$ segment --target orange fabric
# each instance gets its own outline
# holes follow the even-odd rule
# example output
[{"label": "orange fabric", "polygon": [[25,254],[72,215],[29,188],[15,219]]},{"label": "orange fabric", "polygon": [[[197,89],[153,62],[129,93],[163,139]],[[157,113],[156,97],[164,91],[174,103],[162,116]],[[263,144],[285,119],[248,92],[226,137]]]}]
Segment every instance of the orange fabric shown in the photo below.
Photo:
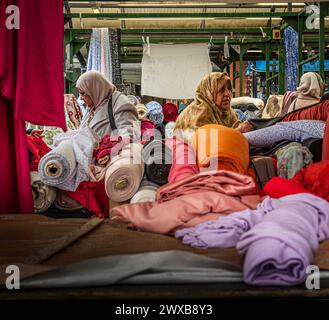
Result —
[{"label": "orange fabric", "polygon": [[197,163],[200,168],[209,168],[213,170],[224,170],[231,171],[243,174],[247,174],[249,163],[249,145],[247,139],[238,131],[234,129],[219,125],[213,124],[203,126],[196,131],[193,137],[193,147],[195,148],[197,156]]}]

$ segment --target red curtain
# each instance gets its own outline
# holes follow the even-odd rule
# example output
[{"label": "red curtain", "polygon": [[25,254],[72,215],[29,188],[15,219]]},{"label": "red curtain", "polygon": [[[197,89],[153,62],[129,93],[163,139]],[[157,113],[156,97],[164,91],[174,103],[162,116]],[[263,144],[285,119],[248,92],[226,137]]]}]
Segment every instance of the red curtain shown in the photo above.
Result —
[{"label": "red curtain", "polygon": [[[0,213],[32,213],[33,209],[28,160],[28,153],[25,129],[25,121],[40,125],[57,126],[66,129],[63,105],[64,82],[63,75],[63,43],[64,39],[63,14],[63,6],[62,1],[54,0],[0,0],[0,7],[0,138],[1,155],[0,160]],[[18,9],[19,29],[6,29],[6,20],[10,14],[6,14],[6,8],[10,5],[15,5]]]}]

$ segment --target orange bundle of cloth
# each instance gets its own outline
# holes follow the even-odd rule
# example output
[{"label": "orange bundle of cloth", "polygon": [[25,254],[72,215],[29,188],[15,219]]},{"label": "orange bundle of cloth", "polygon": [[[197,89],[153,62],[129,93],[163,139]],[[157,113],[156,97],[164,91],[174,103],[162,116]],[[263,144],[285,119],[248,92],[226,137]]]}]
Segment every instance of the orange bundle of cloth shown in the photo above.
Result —
[{"label": "orange bundle of cloth", "polygon": [[192,143],[197,155],[197,163],[201,171],[205,170],[224,170],[231,171],[243,174],[246,174],[248,170],[249,160],[249,145],[247,139],[237,130],[220,125],[210,124],[201,127],[197,129],[193,137]]}]

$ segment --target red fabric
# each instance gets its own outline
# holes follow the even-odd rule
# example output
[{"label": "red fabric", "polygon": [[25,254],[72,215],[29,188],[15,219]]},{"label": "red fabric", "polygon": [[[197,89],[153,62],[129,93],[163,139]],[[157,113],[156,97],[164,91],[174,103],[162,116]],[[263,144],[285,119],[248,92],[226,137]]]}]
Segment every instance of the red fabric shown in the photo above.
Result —
[{"label": "red fabric", "polygon": [[[122,137],[121,136],[113,135],[105,135],[102,139],[97,150],[94,151],[94,155],[98,161],[104,157],[106,156],[110,156],[112,149],[117,145],[121,146],[120,142],[122,141]],[[118,151],[116,154],[118,154],[119,150]]]},{"label": "red fabric", "polygon": [[109,199],[105,191],[104,180],[100,180],[102,181],[94,182],[86,181],[81,183],[75,192],[64,191],[68,196],[77,201],[86,208],[91,211],[95,213],[98,217],[103,218],[108,216],[109,210]]},{"label": "red fabric", "polygon": [[263,189],[264,193],[268,195],[273,198],[279,198],[290,195],[301,193],[311,193],[311,192],[302,187],[300,184],[293,180],[280,177],[274,177],[266,183]]},{"label": "red fabric", "polygon": [[178,109],[176,105],[172,103],[166,103],[162,106],[164,117],[164,122],[171,122],[171,121],[175,122],[178,116]]},{"label": "red fabric", "polygon": [[27,137],[27,141],[28,147],[31,152],[33,155],[32,161],[30,164],[30,171],[38,171],[38,165],[41,158],[47,153],[51,150],[47,145],[42,139],[42,138],[32,135],[28,135]]},{"label": "red fabric", "polygon": [[141,140],[142,144],[144,144],[150,141],[155,135],[155,124],[151,121],[146,119],[141,121]]},{"label": "red fabric", "polygon": [[323,145],[322,156],[322,160],[329,160],[329,100],[323,102],[316,105],[316,106],[304,108],[288,114],[281,121],[286,121],[307,120],[319,120],[326,121],[326,126],[324,134]]},{"label": "red fabric", "polygon": [[306,189],[318,196],[328,201],[329,201],[329,160],[312,164],[301,170],[291,179],[300,184]]},{"label": "red fabric", "polygon": [[194,149],[183,141],[175,138],[166,139],[166,145],[171,149],[172,153],[172,166],[171,166],[168,178],[168,183],[174,183],[192,175],[199,173],[199,168],[196,162],[196,157]]},{"label": "red fabric", "polygon": [[[27,142],[25,130],[25,120],[36,124],[54,126],[66,127],[63,106],[64,83],[63,78],[63,42],[64,38],[62,2],[55,0],[0,0],[0,109],[1,113],[0,130],[0,146],[2,153],[0,160],[0,175],[2,179],[0,194],[0,213],[33,213],[33,205],[29,171]],[[6,20],[8,16],[5,12],[7,6],[13,4],[19,7],[19,18],[20,30],[6,28]]]}]

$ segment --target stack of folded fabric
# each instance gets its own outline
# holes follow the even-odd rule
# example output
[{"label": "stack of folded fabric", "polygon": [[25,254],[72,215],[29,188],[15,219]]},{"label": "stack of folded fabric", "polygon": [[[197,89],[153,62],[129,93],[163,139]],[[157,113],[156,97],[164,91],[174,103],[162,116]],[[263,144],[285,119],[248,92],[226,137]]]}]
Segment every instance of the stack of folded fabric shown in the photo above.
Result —
[{"label": "stack of folded fabric", "polygon": [[197,129],[193,137],[193,146],[196,151],[198,167],[202,170],[227,170],[244,174],[246,174],[249,166],[249,147],[248,142],[244,136],[238,131],[234,129],[219,125],[206,125]]},{"label": "stack of folded fabric", "polygon": [[123,202],[129,200],[135,195],[139,188],[144,174],[144,165],[142,156],[143,154],[143,150],[141,145],[132,143],[123,147],[122,152],[113,158],[105,174],[105,189],[108,196],[111,200],[118,202]]},{"label": "stack of folded fabric", "polygon": [[262,110],[264,107],[264,101],[258,98],[254,98],[246,96],[244,96],[242,97],[232,98],[231,101],[231,106],[234,107],[238,106],[239,105],[243,105],[252,104],[256,106],[259,110]]},{"label": "stack of folded fabric", "polygon": [[144,146],[143,155],[146,167],[146,173],[148,180],[149,180],[159,185],[163,185],[167,183],[172,161],[171,157],[171,151],[166,145],[164,141],[155,139],[148,143]]},{"label": "stack of folded fabric", "polygon": [[148,202],[122,205],[113,209],[111,213],[113,219],[117,218],[139,229],[144,231],[165,234],[170,233],[179,228],[191,227],[205,221],[214,220],[223,215],[227,215],[237,211],[243,210],[248,208],[255,209],[260,200],[259,196],[255,194],[255,184],[251,177],[232,172],[220,170],[209,174],[196,174],[172,184],[168,184],[159,188],[157,192],[157,202]]},{"label": "stack of folded fabric", "polygon": [[159,186],[149,181],[145,180],[143,180],[141,184],[139,189],[135,195],[131,198],[130,203],[131,203],[152,202],[156,200],[156,193],[159,187]]},{"label": "stack of folded fabric", "polygon": [[34,212],[36,213],[40,213],[44,212],[51,207],[51,206],[54,202],[56,197],[56,189],[52,187],[46,185],[41,181],[38,173],[34,171],[30,171],[31,182],[32,192],[34,207]]},{"label": "stack of folded fabric", "polygon": [[93,152],[99,143],[99,139],[90,128],[86,127],[86,128],[68,132],[57,137],[54,144],[55,148],[44,156],[40,161],[38,168],[41,181],[48,185],[56,187],[63,190],[71,191],[75,191],[81,182],[89,180],[89,166],[92,162],[93,156]]},{"label": "stack of folded fabric", "polygon": [[155,101],[152,101],[148,103],[147,102],[146,107],[148,111],[148,117],[154,124],[159,125],[157,124],[162,124],[164,120],[164,116],[161,104]]}]

